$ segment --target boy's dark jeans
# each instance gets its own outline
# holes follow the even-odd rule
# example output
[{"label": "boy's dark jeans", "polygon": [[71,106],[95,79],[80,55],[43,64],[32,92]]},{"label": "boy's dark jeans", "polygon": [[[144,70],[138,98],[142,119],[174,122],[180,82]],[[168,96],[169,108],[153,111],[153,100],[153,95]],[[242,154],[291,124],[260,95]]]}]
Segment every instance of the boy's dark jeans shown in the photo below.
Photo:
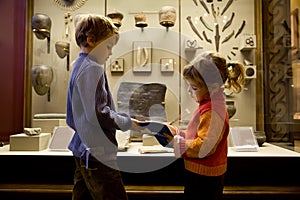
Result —
[{"label": "boy's dark jeans", "polygon": [[86,170],[85,160],[75,157],[76,168],[74,176],[74,183],[72,199],[75,200],[127,200],[126,192],[122,181],[120,172],[118,170],[116,161],[111,161],[111,165],[117,166],[113,169],[98,161],[90,155],[89,164],[88,162],[88,167]]}]

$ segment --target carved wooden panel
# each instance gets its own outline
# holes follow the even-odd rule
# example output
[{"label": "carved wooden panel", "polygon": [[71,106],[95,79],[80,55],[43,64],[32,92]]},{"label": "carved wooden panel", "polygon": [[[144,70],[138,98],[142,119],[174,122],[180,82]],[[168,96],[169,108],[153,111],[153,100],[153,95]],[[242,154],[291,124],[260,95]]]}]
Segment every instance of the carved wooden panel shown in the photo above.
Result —
[{"label": "carved wooden panel", "polygon": [[264,68],[265,88],[264,92],[265,100],[265,127],[268,138],[271,141],[288,141],[290,137],[291,115],[290,111],[292,103],[291,92],[291,58],[290,54],[291,50],[291,46],[287,46],[286,39],[291,37],[291,33],[289,29],[290,25],[290,8],[289,1],[283,0],[273,0],[269,1],[263,0],[263,11],[264,31],[263,35],[264,41]]}]

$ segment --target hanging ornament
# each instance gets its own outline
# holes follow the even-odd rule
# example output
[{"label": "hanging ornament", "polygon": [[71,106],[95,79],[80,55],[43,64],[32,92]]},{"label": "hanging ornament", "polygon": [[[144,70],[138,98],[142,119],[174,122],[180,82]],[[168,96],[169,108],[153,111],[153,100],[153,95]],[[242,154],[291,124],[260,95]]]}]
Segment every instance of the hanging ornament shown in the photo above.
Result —
[{"label": "hanging ornament", "polygon": [[60,8],[64,10],[70,11],[74,11],[80,8],[85,4],[87,0],[53,0],[54,4],[58,6]]}]

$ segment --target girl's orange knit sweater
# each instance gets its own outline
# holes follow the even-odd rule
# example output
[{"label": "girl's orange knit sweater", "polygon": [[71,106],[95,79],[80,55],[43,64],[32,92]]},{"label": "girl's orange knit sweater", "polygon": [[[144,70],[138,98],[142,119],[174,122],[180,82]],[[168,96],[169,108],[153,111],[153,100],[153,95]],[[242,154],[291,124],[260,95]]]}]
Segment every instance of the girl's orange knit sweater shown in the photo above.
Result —
[{"label": "girl's orange knit sweater", "polygon": [[189,123],[187,129],[184,131],[180,131],[180,135],[183,137],[180,141],[180,152],[184,159],[185,169],[195,173],[207,176],[218,176],[224,174],[227,169],[227,153],[228,149],[227,142],[227,137],[229,133],[229,122],[228,115],[223,94],[223,89],[220,89],[219,91],[213,94],[207,94],[198,102],[199,106],[195,111],[192,118]]}]

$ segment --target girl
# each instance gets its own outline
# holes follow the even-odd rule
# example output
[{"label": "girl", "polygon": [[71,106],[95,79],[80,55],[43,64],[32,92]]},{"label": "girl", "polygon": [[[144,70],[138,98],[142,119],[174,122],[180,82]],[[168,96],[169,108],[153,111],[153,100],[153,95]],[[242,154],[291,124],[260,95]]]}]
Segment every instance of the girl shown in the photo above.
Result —
[{"label": "girl", "polygon": [[185,187],[184,192],[187,200],[196,199],[218,200],[222,198],[224,174],[227,168],[227,138],[229,131],[229,121],[223,93],[224,87],[229,88],[238,94],[241,90],[244,79],[244,68],[242,64],[236,63],[227,63],[224,58],[213,52],[203,52],[189,65],[185,66],[183,72],[183,76],[188,85],[188,91],[191,96],[200,106],[195,110],[186,130],[179,130],[173,126],[169,126],[175,136],[174,139],[174,146],[175,156],[179,157],[182,156],[184,160],[185,170]]}]

